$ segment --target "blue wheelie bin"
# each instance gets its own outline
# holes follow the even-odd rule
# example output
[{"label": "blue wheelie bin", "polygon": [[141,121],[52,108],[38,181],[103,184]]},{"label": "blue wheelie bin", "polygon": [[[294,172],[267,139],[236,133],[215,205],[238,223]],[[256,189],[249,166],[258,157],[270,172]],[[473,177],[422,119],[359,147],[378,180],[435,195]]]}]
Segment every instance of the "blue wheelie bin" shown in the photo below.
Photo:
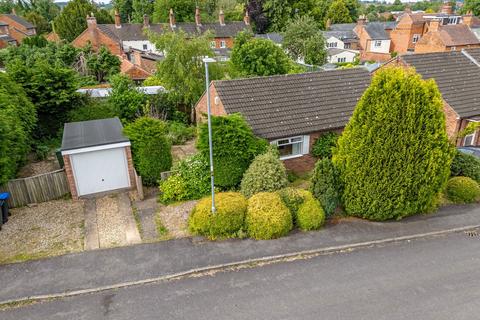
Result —
[{"label": "blue wheelie bin", "polygon": [[8,200],[10,195],[9,194],[8,192],[3,192],[5,193],[0,193],[0,198],[1,214],[2,212],[1,217],[2,223],[5,224],[8,220],[9,213],[9,209],[7,200]]}]

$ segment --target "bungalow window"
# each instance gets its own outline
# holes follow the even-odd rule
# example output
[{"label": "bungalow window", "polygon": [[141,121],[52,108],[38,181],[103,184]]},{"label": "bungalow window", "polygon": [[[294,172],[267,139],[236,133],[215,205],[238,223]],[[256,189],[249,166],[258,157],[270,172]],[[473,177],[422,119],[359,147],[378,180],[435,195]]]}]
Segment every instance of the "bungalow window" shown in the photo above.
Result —
[{"label": "bungalow window", "polygon": [[417,43],[420,38],[420,34],[414,34],[412,40],[413,43]]},{"label": "bungalow window", "polygon": [[383,46],[382,45],[382,41],[380,40],[375,40],[374,45],[376,48]]},{"label": "bungalow window", "polygon": [[308,153],[309,143],[309,136],[298,136],[296,137],[286,138],[273,141],[272,144],[277,145],[280,155],[280,159],[286,159],[298,157]]}]

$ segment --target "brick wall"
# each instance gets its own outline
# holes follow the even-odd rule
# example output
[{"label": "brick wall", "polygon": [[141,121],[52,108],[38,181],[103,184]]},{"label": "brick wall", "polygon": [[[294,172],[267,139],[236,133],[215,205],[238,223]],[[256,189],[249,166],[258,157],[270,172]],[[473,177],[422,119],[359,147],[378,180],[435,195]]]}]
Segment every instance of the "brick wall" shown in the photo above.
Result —
[{"label": "brick wall", "polygon": [[398,23],[395,28],[390,34],[392,42],[392,51],[399,53],[405,53],[409,50],[414,50],[415,46],[413,42],[413,36],[418,33],[421,37],[424,33],[424,22],[419,22],[415,23],[410,15],[403,15]]},{"label": "brick wall", "polygon": [[[0,21],[5,23],[8,24],[9,32],[10,36],[16,40],[20,44],[25,37],[29,37],[24,33],[27,33],[29,30],[22,25],[9,17],[4,15],[0,15]],[[36,34],[36,30],[34,29],[33,28],[34,34]],[[16,30],[20,30],[22,32],[20,32]],[[33,30],[31,29],[30,29],[31,32]]]},{"label": "brick wall", "polygon": [[72,43],[73,46],[77,48],[83,48],[89,43],[91,44],[94,51],[97,51],[102,45],[108,48],[111,53],[122,57],[123,53],[121,48],[121,44],[107,36],[97,28],[94,30],[90,30],[87,28],[84,32],[77,37]]},{"label": "brick wall", "polygon": [[[212,82],[209,87],[210,93],[210,98],[211,114],[216,116],[225,115],[227,114],[220,98],[216,99],[218,96],[214,83]],[[207,119],[202,115],[207,113],[207,97],[205,92],[198,102],[195,108],[195,112],[196,122],[201,122]]]},{"label": "brick wall", "polygon": [[63,155],[64,165],[65,171],[71,194],[73,200],[78,200],[78,195],[75,182],[75,178],[73,172],[70,157],[70,155]]},{"label": "brick wall", "polygon": [[226,38],[222,38],[218,37],[217,39],[217,36],[214,40],[216,44],[215,48],[221,48],[221,41],[225,41],[226,45],[226,48],[230,48],[229,49],[233,48],[233,38],[228,37]]},{"label": "brick wall", "polygon": [[132,189],[136,189],[136,179],[135,174],[133,161],[132,157],[131,148],[132,147],[128,146],[126,148],[125,146],[125,151],[127,159],[128,167],[130,182],[130,186]]}]

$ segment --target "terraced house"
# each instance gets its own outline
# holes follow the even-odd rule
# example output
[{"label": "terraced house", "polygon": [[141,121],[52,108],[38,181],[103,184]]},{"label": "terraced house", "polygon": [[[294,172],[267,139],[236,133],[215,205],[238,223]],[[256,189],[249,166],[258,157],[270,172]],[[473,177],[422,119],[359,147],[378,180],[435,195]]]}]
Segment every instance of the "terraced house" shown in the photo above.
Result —
[{"label": "terraced house", "polygon": [[24,38],[36,35],[36,30],[35,26],[23,18],[16,15],[14,11],[12,14],[0,14],[0,48],[3,48],[9,45],[19,45]]}]

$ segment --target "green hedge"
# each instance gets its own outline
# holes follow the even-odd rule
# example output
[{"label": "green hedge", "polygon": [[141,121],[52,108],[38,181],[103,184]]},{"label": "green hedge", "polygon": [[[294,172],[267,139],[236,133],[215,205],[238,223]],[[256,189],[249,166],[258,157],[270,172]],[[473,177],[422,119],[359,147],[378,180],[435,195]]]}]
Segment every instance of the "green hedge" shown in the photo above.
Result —
[{"label": "green hedge", "polygon": [[454,177],[449,180],[447,184],[446,191],[447,198],[452,201],[456,203],[470,203],[475,202],[480,200],[480,187],[478,183],[472,179],[468,177]]},{"label": "green hedge", "polygon": [[469,177],[476,181],[480,184],[480,159],[475,156],[461,152],[457,150],[454,158],[451,165],[451,176],[460,176]]},{"label": "green hedge", "polygon": [[304,201],[304,197],[301,191],[301,190],[295,188],[289,187],[277,191],[283,202],[286,205],[290,212],[292,216],[292,218],[294,225],[296,225],[297,215],[298,210],[300,206]]},{"label": "green hedge", "polygon": [[330,159],[326,158],[317,161],[311,179],[311,183],[310,190],[315,198],[319,200],[327,216],[331,216],[335,210],[341,203],[341,183],[338,171]]},{"label": "green hedge", "polygon": [[248,169],[245,173],[241,183],[241,191],[245,196],[249,197],[258,192],[270,192],[279,190],[286,187],[288,183],[287,175],[285,167],[279,158],[277,152],[271,149],[264,154],[257,156],[253,161]]},{"label": "green hedge", "polygon": [[303,193],[304,202],[298,208],[296,224],[302,230],[306,231],[311,230],[316,230],[323,226],[325,219],[325,214],[319,201],[313,197],[311,193],[305,190]]},{"label": "green hedge", "polygon": [[313,144],[312,148],[312,152],[311,152],[314,157],[321,158],[331,158],[332,156],[333,149],[336,145],[339,136],[337,133],[333,132],[329,132],[322,135],[318,138],[317,138]]},{"label": "green hedge", "polygon": [[220,237],[230,237],[234,236],[243,228],[247,207],[247,201],[244,196],[239,193],[231,192],[219,193],[215,195],[215,202],[216,212],[212,215],[211,206],[211,197],[206,197],[200,200],[194,208],[189,218],[189,229],[191,233],[198,235],[202,235],[212,239]]},{"label": "green hedge", "polygon": [[276,238],[287,235],[293,226],[291,213],[282,201],[279,195],[275,193],[262,192],[254,195],[248,200],[248,204],[246,220],[246,226],[249,236],[255,239],[264,239],[264,240]]}]

